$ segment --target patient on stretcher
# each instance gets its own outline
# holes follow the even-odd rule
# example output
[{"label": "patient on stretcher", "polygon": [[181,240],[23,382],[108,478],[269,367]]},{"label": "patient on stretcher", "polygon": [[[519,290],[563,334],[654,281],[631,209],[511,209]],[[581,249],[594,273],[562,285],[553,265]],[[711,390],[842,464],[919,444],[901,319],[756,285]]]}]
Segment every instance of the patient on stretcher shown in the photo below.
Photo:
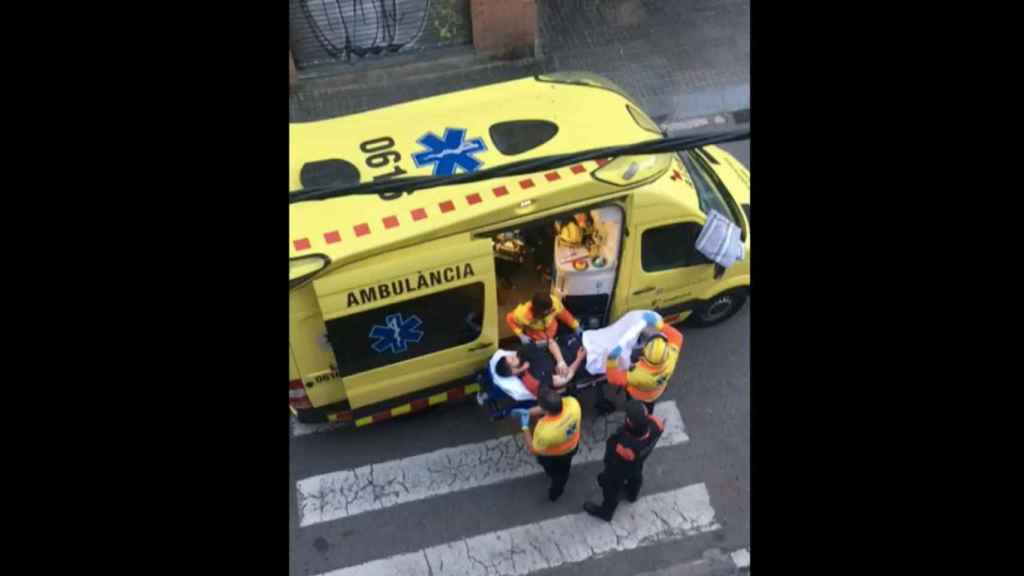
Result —
[{"label": "patient on stretcher", "polygon": [[[618,321],[603,329],[584,331],[581,337],[571,334],[557,336],[562,351],[567,355],[574,354],[574,362],[560,371],[552,354],[547,349],[528,344],[517,350],[498,350],[491,358],[488,368],[489,376],[494,385],[489,395],[495,417],[502,417],[512,408],[533,406],[542,385],[561,391],[578,375],[597,376],[605,373],[605,361],[609,351],[618,345],[624,350],[633,350],[642,346],[647,324],[643,317],[647,310],[638,310],[623,315]],[[628,369],[631,359],[627,353],[622,360]]]},{"label": "patient on stretcher", "polygon": [[574,377],[576,372],[586,357],[585,351],[582,346],[578,346],[575,360],[560,373],[549,353],[530,344],[517,350],[511,351],[499,350],[492,359],[494,381],[504,388],[507,386],[514,396],[524,399],[523,389],[534,400],[542,386],[546,385],[558,390],[565,387]]}]

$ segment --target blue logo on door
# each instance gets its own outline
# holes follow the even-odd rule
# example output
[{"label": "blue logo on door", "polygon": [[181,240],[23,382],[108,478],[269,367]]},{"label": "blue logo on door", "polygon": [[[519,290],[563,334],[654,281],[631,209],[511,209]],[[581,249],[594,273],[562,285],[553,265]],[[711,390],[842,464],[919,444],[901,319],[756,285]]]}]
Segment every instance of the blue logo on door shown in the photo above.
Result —
[{"label": "blue logo on door", "polygon": [[401,353],[407,351],[407,343],[419,343],[425,333],[418,328],[423,324],[419,317],[414,315],[404,319],[400,313],[388,315],[385,319],[385,325],[374,325],[369,333],[369,337],[374,340],[371,345],[374,351],[381,353],[388,351],[392,353]]}]

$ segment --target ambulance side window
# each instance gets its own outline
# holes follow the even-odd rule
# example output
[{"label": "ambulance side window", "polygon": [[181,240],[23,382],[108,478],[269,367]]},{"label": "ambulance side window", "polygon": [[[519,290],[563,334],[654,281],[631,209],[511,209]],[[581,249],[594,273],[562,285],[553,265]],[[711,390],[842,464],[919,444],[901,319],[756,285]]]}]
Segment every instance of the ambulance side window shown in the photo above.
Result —
[{"label": "ambulance side window", "polygon": [[328,338],[337,358],[339,371],[342,376],[363,372],[473,342],[479,338],[484,311],[485,284],[478,282],[335,319],[326,322]]},{"label": "ambulance side window", "polygon": [[654,272],[676,268],[705,264],[710,262],[695,249],[696,240],[702,230],[699,224],[692,222],[687,222],[668,225],[649,229],[643,232],[641,244],[641,261],[644,272]]}]

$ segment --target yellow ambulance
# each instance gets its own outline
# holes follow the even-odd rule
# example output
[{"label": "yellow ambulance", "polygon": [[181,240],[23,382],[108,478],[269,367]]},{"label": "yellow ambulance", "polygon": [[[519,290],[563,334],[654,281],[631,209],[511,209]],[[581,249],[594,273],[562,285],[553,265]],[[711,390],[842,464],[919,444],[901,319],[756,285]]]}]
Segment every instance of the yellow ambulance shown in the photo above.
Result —
[{"label": "yellow ambulance", "polygon": [[[340,422],[361,426],[475,394],[479,389],[473,378],[497,349],[518,342],[504,320],[507,313],[537,291],[553,291],[587,329],[603,327],[633,309],[655,309],[671,323],[686,319],[707,325],[726,319],[744,303],[750,286],[750,173],[736,159],[716,145],[680,152],[601,158],[556,166],[538,172],[438,187],[290,202],[290,408],[302,422]],[[340,118],[290,125],[290,189],[293,195],[327,185],[357,185],[402,177],[470,174],[515,162],[578,151],[646,142],[664,137],[658,127],[627,94],[606,79],[586,73],[556,73],[477,88]],[[741,229],[745,258],[722,270],[693,248],[711,209],[725,216]]]}]

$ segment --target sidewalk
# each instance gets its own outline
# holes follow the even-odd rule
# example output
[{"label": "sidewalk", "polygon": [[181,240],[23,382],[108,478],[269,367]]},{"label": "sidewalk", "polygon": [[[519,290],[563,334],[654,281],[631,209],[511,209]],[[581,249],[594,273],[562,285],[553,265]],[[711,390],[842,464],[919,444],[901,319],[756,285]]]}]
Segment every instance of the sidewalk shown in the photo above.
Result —
[{"label": "sidewalk", "polygon": [[467,88],[560,70],[585,70],[606,76],[630,92],[659,124],[671,124],[697,117],[743,110],[742,117],[749,122],[749,85],[750,29],[749,0],[538,0],[538,29],[541,53],[537,58],[515,62],[495,62],[476,55],[470,46],[440,49],[370,65],[344,64],[300,74],[300,87],[290,98],[290,119],[294,122],[310,121],[355,113]]}]

